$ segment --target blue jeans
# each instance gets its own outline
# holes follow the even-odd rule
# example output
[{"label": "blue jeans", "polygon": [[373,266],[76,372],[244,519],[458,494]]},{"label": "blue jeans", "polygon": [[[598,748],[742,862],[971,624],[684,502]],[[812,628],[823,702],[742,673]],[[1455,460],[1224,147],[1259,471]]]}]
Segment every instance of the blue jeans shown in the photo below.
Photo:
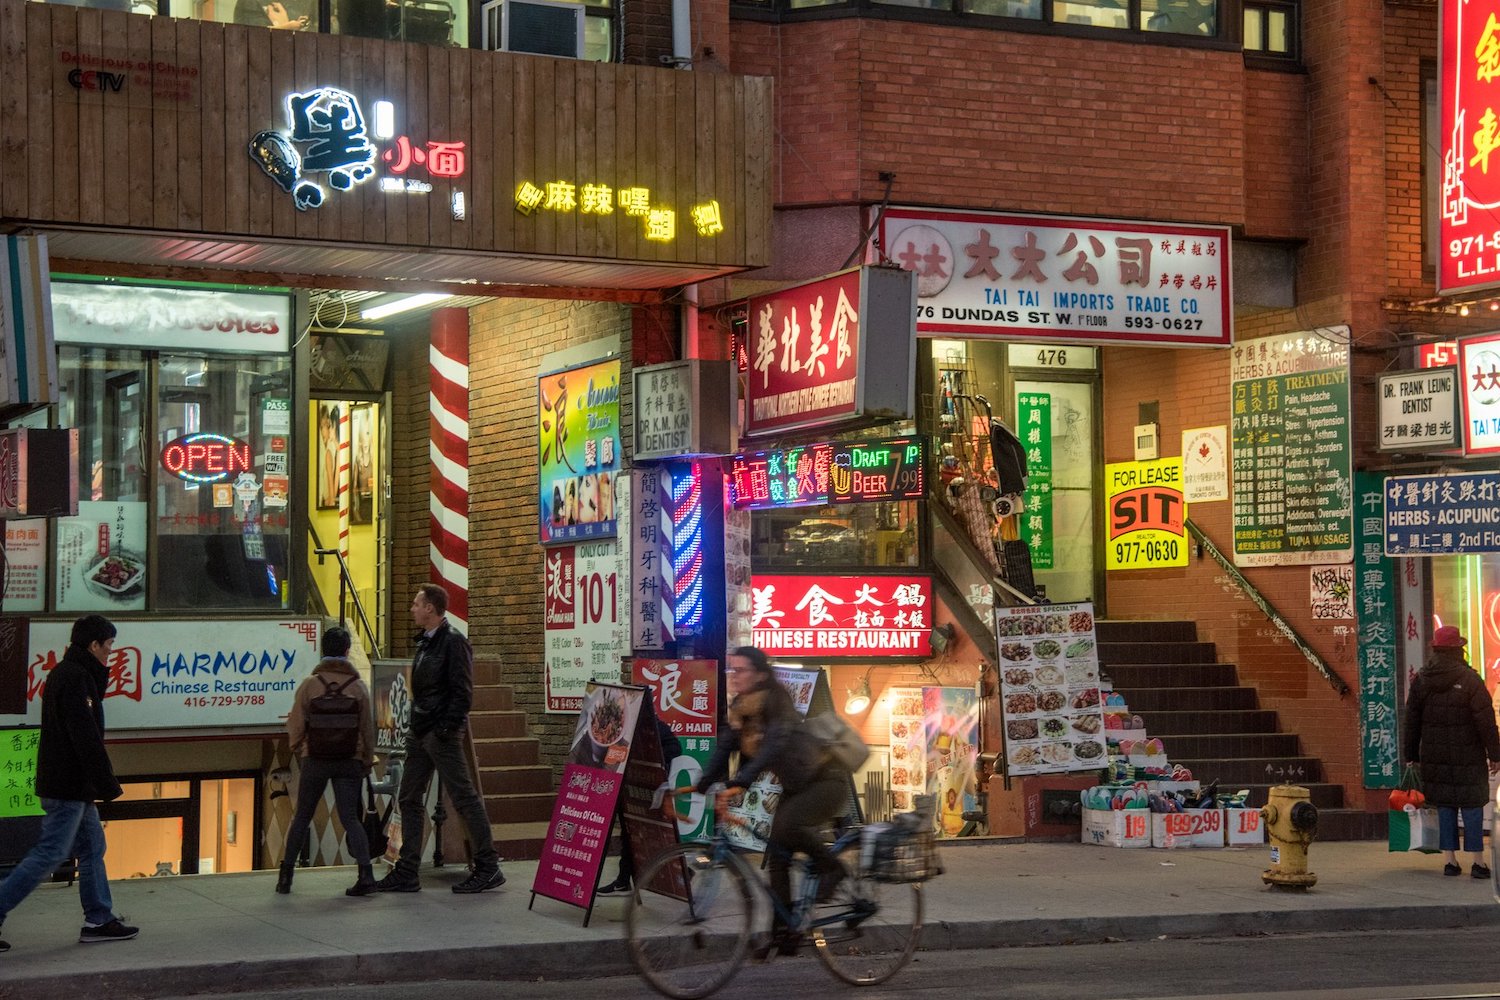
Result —
[{"label": "blue jeans", "polygon": [[[1467,853],[1477,854],[1483,851],[1483,806],[1462,808],[1464,834],[1463,839],[1463,850]],[[1456,851],[1459,845],[1458,822],[1459,809],[1452,807],[1437,806],[1439,823],[1439,848],[1444,851]]]},{"label": "blue jeans", "polygon": [[79,863],[79,889],[86,925],[104,925],[114,919],[111,894],[104,863],[105,839],[96,806],[91,802],[40,798],[45,813],[38,841],[22,860],[0,884],[0,922],[65,860],[76,855]]}]

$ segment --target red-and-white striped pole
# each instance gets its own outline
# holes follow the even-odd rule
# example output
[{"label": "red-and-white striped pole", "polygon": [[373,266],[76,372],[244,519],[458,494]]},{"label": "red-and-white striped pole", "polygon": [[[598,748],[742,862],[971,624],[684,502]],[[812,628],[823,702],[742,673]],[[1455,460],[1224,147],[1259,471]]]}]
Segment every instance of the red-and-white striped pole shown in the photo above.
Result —
[{"label": "red-and-white striped pole", "polygon": [[468,635],[469,497],[469,391],[468,312],[461,308],[447,308],[434,311],[431,322],[429,415],[430,419],[430,552],[431,579],[449,591],[448,619],[459,632]]},{"label": "red-and-white striped pole", "polygon": [[350,504],[351,500],[351,428],[350,404],[346,401],[339,405],[339,418],[337,428],[337,463],[338,550],[345,565],[349,563]]}]

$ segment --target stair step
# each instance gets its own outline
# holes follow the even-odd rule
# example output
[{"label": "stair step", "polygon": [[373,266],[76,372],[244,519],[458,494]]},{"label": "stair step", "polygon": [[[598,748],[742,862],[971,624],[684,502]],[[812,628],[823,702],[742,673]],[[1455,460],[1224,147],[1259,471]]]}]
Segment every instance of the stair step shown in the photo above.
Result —
[{"label": "stair step", "polygon": [[540,746],[537,737],[521,737],[493,738],[475,738],[474,742],[477,760],[481,768],[532,765],[540,763]]},{"label": "stair step", "polygon": [[537,860],[540,856],[550,822],[550,814],[548,820],[537,822],[514,822],[492,823],[492,836],[497,851],[504,860]]},{"label": "stair step", "polygon": [[1205,710],[1253,710],[1259,707],[1257,694],[1253,688],[1233,686],[1208,687],[1124,688],[1116,683],[1115,691],[1123,695],[1131,712],[1167,711],[1200,709]]},{"label": "stair step", "polygon": [[553,791],[542,793],[490,794],[485,796],[487,812],[492,823],[506,822],[511,823],[538,822],[546,823],[550,821],[556,796]]},{"label": "stair step", "polygon": [[504,662],[499,660],[480,659],[476,658],[472,663],[473,681],[476,688],[496,685],[500,683],[504,669]]},{"label": "stair step", "polygon": [[[1300,742],[1296,734],[1278,733],[1235,733],[1231,734],[1175,735],[1167,746],[1168,757],[1174,761],[1181,759],[1271,758],[1283,759],[1301,756]],[[1155,735],[1148,729],[1148,736]]]},{"label": "stair step", "polygon": [[488,796],[523,793],[550,793],[554,791],[552,771],[550,767],[541,764],[480,768],[480,784]]},{"label": "stair step", "polygon": [[510,711],[515,709],[514,686],[497,684],[493,685],[476,686],[474,693],[474,702],[473,707],[475,711]]},{"label": "stair step", "polygon": [[1097,640],[1101,643],[1158,642],[1197,642],[1196,624],[1191,621],[1149,621],[1100,619],[1095,622]]},{"label": "stair step", "polygon": [[[1176,735],[1214,735],[1222,733],[1279,733],[1277,714],[1274,710],[1253,710],[1199,711],[1155,711],[1142,714],[1149,735],[1168,741]],[[1173,752],[1169,742],[1168,747],[1169,757]]]},{"label": "stair step", "polygon": [[[1320,807],[1318,826],[1315,839],[1319,841],[1386,841],[1388,816],[1385,812],[1369,813],[1361,810],[1337,808],[1325,809]],[[1314,846],[1311,858],[1316,873],[1316,847]]]},{"label": "stair step", "polygon": [[1232,790],[1253,783],[1275,783],[1289,779],[1293,784],[1317,783],[1323,780],[1321,761],[1314,757],[1240,758],[1191,758],[1177,752],[1173,741],[1165,740],[1168,757],[1174,764],[1179,763],[1190,769],[1197,780],[1204,784],[1218,778],[1221,788]]},{"label": "stair step", "polygon": [[1215,643],[1210,642],[1105,642],[1101,640],[1098,645],[1098,657],[1102,665],[1128,664],[1213,663],[1216,653]]},{"label": "stair step", "polygon": [[1236,686],[1238,681],[1237,668],[1231,663],[1198,663],[1192,664],[1172,663],[1116,664],[1102,664],[1103,670],[1117,688],[1124,690],[1154,688]]},{"label": "stair step", "polygon": [[510,710],[508,711],[474,711],[470,713],[469,720],[471,730],[476,740],[518,737],[524,737],[528,734],[527,716],[524,711]]},{"label": "stair step", "polygon": [[[1299,785],[1308,789],[1311,802],[1321,811],[1342,809],[1345,805],[1342,785],[1322,782],[1304,782]],[[1247,788],[1250,793],[1246,804],[1254,808],[1260,808],[1266,804],[1272,784],[1228,783],[1220,781],[1219,792],[1230,793]],[[1209,782],[1213,779],[1213,774],[1201,775],[1195,770],[1195,779],[1206,777]]]}]

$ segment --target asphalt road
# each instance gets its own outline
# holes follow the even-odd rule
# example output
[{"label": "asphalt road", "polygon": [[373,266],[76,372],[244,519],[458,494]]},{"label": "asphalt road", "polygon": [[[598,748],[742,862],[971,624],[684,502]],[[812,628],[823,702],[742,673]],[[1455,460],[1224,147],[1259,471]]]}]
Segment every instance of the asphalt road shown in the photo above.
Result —
[{"label": "asphalt road", "polygon": [[[747,966],[717,997],[723,1000],[789,1000],[793,998],[872,1000],[915,998],[922,1000],[1109,1000],[1210,998],[1252,1000],[1418,1000],[1500,997],[1500,957],[1493,928],[1455,931],[1368,932],[1360,934],[1282,935],[945,952],[922,954],[887,985],[856,991],[837,982],[810,955]],[[635,977],[619,978],[515,982],[436,981],[327,989],[233,994],[239,1000],[382,1000],[529,998],[540,1000],[613,1000],[654,995]],[[247,986],[255,978],[247,969]]]}]

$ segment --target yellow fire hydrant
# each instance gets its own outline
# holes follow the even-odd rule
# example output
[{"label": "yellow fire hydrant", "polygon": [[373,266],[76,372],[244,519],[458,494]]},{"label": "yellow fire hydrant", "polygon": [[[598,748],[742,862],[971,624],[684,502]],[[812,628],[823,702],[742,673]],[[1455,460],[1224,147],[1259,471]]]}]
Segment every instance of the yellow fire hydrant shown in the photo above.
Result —
[{"label": "yellow fire hydrant", "polygon": [[1271,788],[1267,805],[1260,810],[1271,844],[1271,867],[1263,871],[1262,880],[1271,887],[1289,889],[1306,889],[1314,886],[1318,878],[1308,870],[1307,850],[1316,832],[1319,812],[1310,801],[1310,792],[1306,787],[1284,784]]}]

